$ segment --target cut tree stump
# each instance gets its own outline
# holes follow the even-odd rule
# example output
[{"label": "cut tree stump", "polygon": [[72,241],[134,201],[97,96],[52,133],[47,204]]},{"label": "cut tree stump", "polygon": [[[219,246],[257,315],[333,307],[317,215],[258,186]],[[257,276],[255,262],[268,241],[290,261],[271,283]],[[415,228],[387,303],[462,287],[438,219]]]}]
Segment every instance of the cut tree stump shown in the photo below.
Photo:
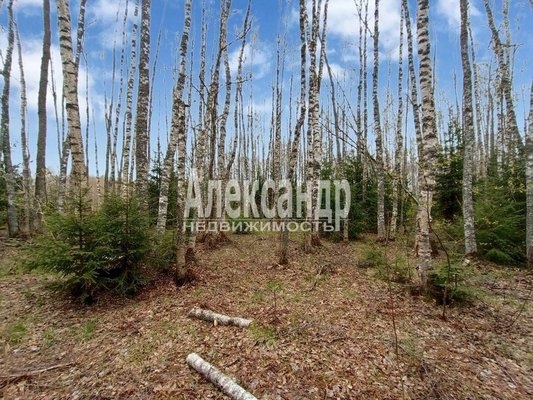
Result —
[{"label": "cut tree stump", "polygon": [[201,319],[205,321],[214,322],[215,324],[226,325],[232,325],[240,327],[247,328],[251,324],[252,320],[250,320],[238,317],[231,317],[221,314],[216,313],[212,311],[195,307],[189,312],[188,316],[197,318]]},{"label": "cut tree stump", "polygon": [[234,381],[211,364],[204,360],[198,355],[195,353],[191,353],[186,357],[187,364],[194,369],[201,375],[217,387],[223,392],[234,400],[257,400],[257,398],[248,392]]}]

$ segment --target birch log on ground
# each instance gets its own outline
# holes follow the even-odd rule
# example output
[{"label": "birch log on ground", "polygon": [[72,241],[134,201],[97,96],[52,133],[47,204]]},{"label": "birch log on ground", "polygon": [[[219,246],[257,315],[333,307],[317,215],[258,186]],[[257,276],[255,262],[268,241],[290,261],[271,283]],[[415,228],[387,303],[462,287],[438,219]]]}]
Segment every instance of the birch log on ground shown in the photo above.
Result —
[{"label": "birch log on ground", "polygon": [[201,358],[197,353],[192,353],[187,356],[186,360],[189,366],[196,370],[197,372],[216,386],[227,395],[231,397],[234,400],[257,400],[257,398],[245,390],[229,377],[225,375],[215,367]]},{"label": "birch log on ground", "polygon": [[195,307],[189,312],[188,316],[197,318],[201,319],[205,321],[214,322],[221,325],[232,325],[240,327],[246,328],[250,325],[252,321],[250,320],[238,317],[232,317],[221,314],[216,313],[212,311]]}]

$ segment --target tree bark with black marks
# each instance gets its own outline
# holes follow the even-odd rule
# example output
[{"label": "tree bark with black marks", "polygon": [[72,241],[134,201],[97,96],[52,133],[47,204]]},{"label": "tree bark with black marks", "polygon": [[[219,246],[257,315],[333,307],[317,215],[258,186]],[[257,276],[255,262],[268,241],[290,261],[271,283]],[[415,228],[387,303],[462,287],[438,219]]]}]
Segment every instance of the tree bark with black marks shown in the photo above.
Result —
[{"label": "tree bark with black marks", "polygon": [[135,79],[137,64],[137,36],[138,24],[137,20],[138,16],[138,0],[137,0],[134,9],[134,18],[131,35],[131,60],[126,87],[126,99],[124,121],[124,130],[122,143],[121,162],[121,172],[118,174],[121,176],[122,194],[124,195],[127,193],[130,173],[130,158],[132,151],[132,134],[133,112],[133,100]]},{"label": "tree bark with black marks", "polygon": [[389,235],[391,240],[394,240],[396,236],[398,223],[398,213],[400,200],[402,181],[402,177],[403,143],[402,127],[403,117],[403,49],[404,27],[404,13],[401,11],[400,24],[400,32],[398,62],[398,81],[397,85],[398,105],[397,117],[395,131],[395,141],[394,164],[392,187],[392,209]]},{"label": "tree bark with black marks", "polygon": [[528,119],[529,119],[526,140],[526,185],[527,207],[527,221],[526,244],[528,258],[530,268],[533,264],[533,84],[532,82],[530,96],[530,107]]},{"label": "tree bark with black marks", "polygon": [[[185,20],[180,45],[180,61],[178,77],[173,93],[173,101],[171,131],[169,137],[169,141],[163,163],[163,169],[161,177],[161,183],[159,199],[159,206],[157,224],[157,229],[160,233],[164,231],[167,223],[168,201],[168,194],[172,169],[174,162],[174,156],[178,148],[178,174],[183,179],[178,179],[178,184],[183,186],[185,164],[186,138],[186,133],[185,102],[183,98],[183,92],[185,85],[187,56],[189,35],[191,24],[191,0],[186,0],[184,6]],[[183,209],[178,209],[178,218],[182,217]],[[178,188],[178,195],[183,192],[182,187]],[[181,235],[181,227],[178,223],[178,229]]]},{"label": "tree bark with black marks", "polygon": [[[500,87],[501,95],[505,104],[505,109],[504,113],[505,117],[505,132],[501,132],[502,147],[508,141],[514,147],[516,146],[519,149],[523,147],[522,139],[519,132],[514,104],[511,73],[510,66],[510,57],[506,56],[510,43],[503,43],[501,39],[497,28],[495,24],[493,15],[489,0],[484,0],[488,23],[492,36],[492,45],[498,64],[499,83]],[[507,152],[514,152],[514,148],[509,148]]]},{"label": "tree bark with black marks", "polygon": [[[300,43],[300,95],[298,104],[299,112],[294,129],[293,136],[289,151],[287,171],[287,180],[292,183],[294,179],[299,155],[300,143],[303,128],[307,111],[307,45],[306,35],[307,19],[307,14],[305,0],[300,0],[299,5],[299,21]],[[288,263],[288,247],[289,233],[287,229],[283,229],[280,235],[280,251],[279,264],[284,265]]]},{"label": "tree bark with black marks", "polygon": [[385,241],[386,237],[385,220],[385,183],[383,153],[383,136],[381,128],[379,103],[378,94],[379,58],[379,0],[375,0],[374,21],[373,46],[373,51],[374,61],[372,79],[372,92],[373,110],[374,128],[376,151],[375,159],[376,163],[377,193],[377,241]]},{"label": "tree bark with black marks", "polygon": [[20,229],[22,234],[27,235],[31,234],[33,222],[33,214],[34,210],[32,198],[32,183],[30,167],[30,157],[28,145],[27,126],[27,92],[22,53],[22,48],[18,29],[16,33],[16,38],[18,54],[18,62],[20,78],[20,118],[21,124],[20,133],[22,156],[22,175],[24,203],[24,213]]},{"label": "tree bark with black marks", "polygon": [[464,142],[463,153],[463,183],[462,187],[464,228],[465,246],[465,255],[472,255],[477,252],[476,237],[474,221],[474,211],[472,187],[473,173],[474,166],[473,159],[475,144],[472,91],[472,73],[469,55],[468,4],[468,0],[460,0],[461,28],[460,39],[461,55],[463,74],[463,91],[462,114],[462,122]]},{"label": "tree bark with black marks", "polygon": [[150,60],[150,12],[151,0],[141,0],[141,15],[140,46],[138,70],[138,89],[135,128],[135,160],[136,186],[137,194],[147,208],[148,188],[149,158],[149,124],[150,74],[149,70]]},{"label": "tree bark with black marks", "polygon": [[[311,28],[308,34],[309,72],[309,81],[308,94],[309,108],[307,118],[307,146],[306,179],[312,182],[312,192],[310,197],[311,203],[311,213],[307,215],[307,221],[310,222],[312,227],[311,232],[305,232],[304,236],[303,249],[307,252],[311,251],[312,247],[320,244],[319,232],[315,230],[316,226],[313,222],[317,219],[320,206],[319,201],[319,194],[318,181],[322,164],[323,152],[322,146],[323,138],[319,120],[320,114],[320,105],[319,101],[321,82],[321,74],[323,62],[322,50],[317,61],[317,48],[319,39],[322,47],[326,47],[325,38],[320,37],[319,33],[322,5],[322,0],[313,0],[311,5],[312,9],[312,17]],[[327,10],[327,0],[326,1],[325,10]],[[322,21],[325,25],[326,20]]]},{"label": "tree bark with black marks", "polygon": [[[72,171],[71,175],[73,187],[86,184],[87,178],[87,170],[84,155],[78,94],[79,53],[81,50],[81,46],[83,34],[83,24],[78,23],[77,42],[77,49],[74,53],[71,33],[72,29],[69,4],[69,0],[57,0],[58,25],[59,33],[59,42],[63,73],[63,93],[67,115],[67,121],[68,129],[67,138],[72,159]],[[83,21],[83,17],[85,10],[85,1],[80,2],[80,12],[79,21]]]},{"label": "tree bark with black marks", "polygon": [[47,127],[47,109],[46,105],[47,97],[48,77],[51,54],[51,32],[50,9],[50,0],[43,0],[43,39],[37,105],[38,109],[38,131],[36,161],[35,191],[36,207],[34,215],[34,227],[39,230],[42,224],[42,209],[47,200],[46,183],[46,149]]},{"label": "tree bark with black marks", "polygon": [[432,253],[430,241],[431,225],[431,214],[435,183],[436,167],[438,152],[438,143],[434,97],[433,72],[431,61],[429,26],[429,0],[418,0],[417,33],[419,65],[419,74],[422,105],[422,126],[419,151],[419,191],[416,224],[416,240],[417,266],[423,291],[427,291],[428,276],[432,266]]},{"label": "tree bark with black marks", "polygon": [[8,233],[11,238],[19,234],[19,225],[17,212],[15,202],[15,182],[14,169],[11,156],[9,106],[10,96],[11,74],[15,35],[15,24],[13,12],[13,5],[14,1],[10,0],[7,7],[8,11],[8,41],[4,61],[4,67],[2,73],[4,80],[4,86],[0,102],[2,113],[0,121],[0,136],[3,159],[3,172],[6,188],[7,215]]}]

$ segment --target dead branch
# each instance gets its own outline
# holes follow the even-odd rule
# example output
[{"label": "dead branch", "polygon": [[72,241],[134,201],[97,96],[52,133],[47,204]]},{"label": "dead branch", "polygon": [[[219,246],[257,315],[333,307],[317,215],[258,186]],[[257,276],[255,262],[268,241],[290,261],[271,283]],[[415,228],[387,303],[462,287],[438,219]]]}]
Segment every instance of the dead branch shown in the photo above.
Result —
[{"label": "dead branch", "polygon": [[15,374],[2,376],[0,374],[0,389],[10,384],[16,383],[24,379],[29,378],[36,375],[53,370],[67,367],[74,364],[70,361],[69,363],[59,364],[34,370],[20,372]]},{"label": "dead branch", "polygon": [[198,355],[195,353],[190,353],[186,359],[188,365],[194,369],[201,375],[217,387],[223,392],[234,400],[256,400],[258,399],[240,386],[233,380],[224,374],[211,364],[204,360]]},{"label": "dead branch", "polygon": [[223,325],[232,325],[240,327],[247,328],[251,324],[252,320],[242,318],[238,317],[232,317],[225,315],[216,313],[212,311],[195,307],[188,313],[188,317],[195,317],[205,321],[214,322],[212,323]]}]

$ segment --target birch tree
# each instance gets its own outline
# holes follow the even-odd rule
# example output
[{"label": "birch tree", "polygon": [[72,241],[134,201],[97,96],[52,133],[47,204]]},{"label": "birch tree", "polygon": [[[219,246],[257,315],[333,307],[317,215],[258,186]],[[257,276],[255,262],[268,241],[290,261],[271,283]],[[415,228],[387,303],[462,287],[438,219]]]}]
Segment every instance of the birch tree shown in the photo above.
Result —
[{"label": "birch tree", "polygon": [[11,157],[9,105],[10,97],[11,73],[15,36],[15,25],[13,11],[13,0],[10,0],[7,7],[8,13],[8,40],[7,47],[4,59],[4,66],[2,72],[4,82],[4,86],[0,103],[2,112],[0,123],[0,138],[2,141],[2,150],[4,171],[3,171],[6,188],[8,234],[12,237],[19,234],[19,228],[18,217],[15,202],[15,179],[14,175],[15,171],[13,166]]},{"label": "birch tree", "polygon": [[127,190],[130,172],[130,160],[132,141],[133,106],[133,100],[135,79],[137,62],[137,36],[138,24],[137,20],[138,16],[138,0],[135,2],[134,14],[134,18],[131,35],[131,60],[126,87],[126,99],[124,119],[124,128],[122,141],[121,164],[121,171],[119,174],[121,178],[122,188],[123,195]]},{"label": "birch tree", "polygon": [[[320,108],[319,101],[321,81],[321,76],[323,61],[322,52],[320,52],[320,59],[317,61],[317,48],[319,37],[319,32],[322,4],[322,0],[313,0],[311,14],[312,18],[311,27],[308,37],[309,69],[309,107],[307,119],[307,158],[306,175],[308,180],[312,180],[311,207],[312,213],[306,217],[313,227],[316,227],[312,222],[313,218],[317,218],[320,206],[319,202],[318,183],[322,161],[322,143],[323,139],[320,127],[319,116]],[[303,246],[305,251],[310,251],[312,247],[320,243],[318,232],[313,229],[311,233],[305,232]],[[325,47],[325,40],[321,40],[321,46]],[[325,8],[327,10],[327,0]],[[325,25],[326,20],[322,21]]]},{"label": "birch tree", "polygon": [[416,224],[416,240],[417,266],[420,276],[422,290],[427,290],[428,273],[432,267],[430,238],[432,201],[435,188],[435,173],[438,151],[438,145],[435,106],[434,102],[433,71],[431,61],[429,26],[429,0],[418,0],[417,33],[420,85],[422,105],[422,120],[420,144],[418,151],[419,155],[419,191]]},{"label": "birch tree", "polygon": [[390,228],[390,239],[394,240],[396,235],[398,219],[399,198],[401,193],[402,171],[403,147],[402,122],[403,120],[403,47],[404,27],[404,13],[401,11],[400,22],[400,30],[398,64],[398,81],[397,86],[398,104],[397,117],[395,131],[395,144],[394,167],[392,187],[392,210]]},{"label": "birch tree", "polygon": [[509,57],[506,57],[506,47],[510,46],[510,43],[503,43],[501,39],[495,24],[493,14],[488,0],[484,0],[488,23],[492,36],[492,45],[498,63],[499,89],[505,102],[505,132],[501,132],[503,141],[503,136],[509,139],[512,143],[516,143],[520,148],[522,145],[522,140],[520,136],[515,112],[510,65]]},{"label": "birch tree", "polygon": [[135,128],[135,164],[137,193],[142,202],[146,205],[148,194],[149,153],[149,111],[150,89],[150,76],[149,72],[150,58],[150,10],[151,0],[141,0],[141,7],[140,51],[139,53],[138,76],[139,80],[138,89]]},{"label": "birch tree", "polygon": [[[68,127],[67,140],[69,144],[72,161],[72,177],[74,186],[79,185],[87,181],[87,172],[83,147],[78,94],[78,86],[79,54],[75,54],[72,41],[72,32],[69,2],[68,0],[57,0],[58,25],[59,33],[59,42],[63,74],[63,94],[65,101],[65,105],[67,116],[67,123]],[[81,40],[83,33],[83,24],[78,24],[78,41],[77,52],[80,52]],[[82,0],[80,4],[80,21],[83,20],[83,16],[85,11],[85,1]]]},{"label": "birch tree", "polygon": [[20,121],[21,125],[20,130],[20,134],[22,157],[22,175],[24,203],[24,217],[20,226],[21,233],[25,235],[30,235],[32,228],[32,217],[33,209],[31,188],[32,184],[30,165],[30,156],[28,147],[27,124],[27,93],[25,75],[22,54],[22,48],[18,30],[16,31],[16,37],[18,57],[20,92]]},{"label": "birch tree", "polygon": [[38,131],[36,161],[35,194],[37,209],[35,213],[34,228],[40,229],[42,221],[42,208],[46,200],[46,148],[47,126],[47,109],[46,104],[47,98],[48,74],[51,55],[50,49],[51,47],[51,32],[50,9],[50,0],[43,0],[43,40],[39,82],[37,105],[38,109]]},{"label": "birch tree", "polygon": [[[173,91],[173,100],[171,130],[169,137],[169,141],[164,159],[159,199],[159,206],[157,224],[157,230],[162,233],[166,227],[168,203],[168,193],[172,169],[177,146],[179,154],[178,174],[184,178],[186,137],[185,112],[185,102],[183,98],[183,93],[186,77],[186,68],[188,44],[191,21],[191,0],[186,0],[184,5],[185,9],[184,29],[183,30],[180,45],[180,63],[177,81]],[[178,209],[178,218],[180,218],[183,210]],[[179,187],[178,195],[182,192]],[[180,179],[178,179],[178,185],[180,185]],[[177,229],[181,229],[179,225]]]},{"label": "birch tree", "polygon": [[475,143],[472,90],[472,74],[469,56],[468,4],[468,0],[460,0],[461,29],[460,38],[461,55],[463,74],[462,124],[464,141],[463,154],[463,180],[462,191],[465,246],[465,254],[470,255],[475,254],[477,250],[474,220],[474,213],[472,189],[473,170],[474,168],[473,160]]},{"label": "birch tree", "polygon": [[533,84],[532,82],[530,94],[530,103],[529,118],[526,140],[526,184],[527,206],[527,220],[526,245],[528,260],[528,264],[531,268],[533,264]]},{"label": "birch tree", "polygon": [[372,90],[373,108],[374,128],[376,151],[376,164],[377,186],[377,241],[385,241],[385,188],[384,177],[383,154],[383,137],[381,128],[379,102],[378,95],[379,56],[379,0],[375,0],[374,21],[373,47],[374,62],[372,80]]},{"label": "birch tree", "polygon": [[[300,95],[298,104],[299,112],[294,129],[292,141],[290,145],[287,170],[287,180],[292,183],[295,175],[299,154],[301,136],[305,120],[307,109],[307,42],[306,37],[307,13],[305,0],[300,0],[299,5],[299,21],[300,43]],[[288,263],[288,245],[289,233],[287,229],[283,229],[280,235],[280,253],[279,264],[284,265]]]}]

